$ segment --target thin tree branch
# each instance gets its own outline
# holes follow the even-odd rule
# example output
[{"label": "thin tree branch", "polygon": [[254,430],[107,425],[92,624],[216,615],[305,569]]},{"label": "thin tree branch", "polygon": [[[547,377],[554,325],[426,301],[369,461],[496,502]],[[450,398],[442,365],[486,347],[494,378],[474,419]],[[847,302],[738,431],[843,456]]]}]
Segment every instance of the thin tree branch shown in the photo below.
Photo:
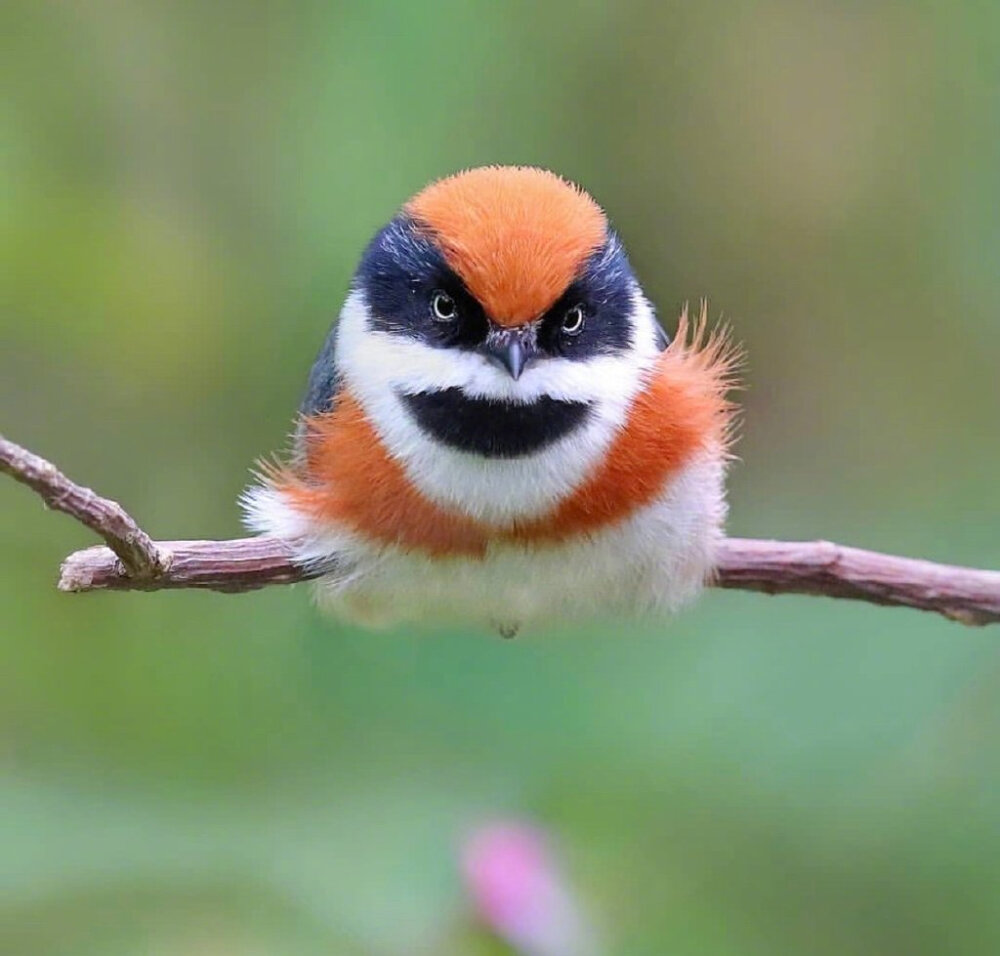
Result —
[{"label": "thin tree branch", "polygon": [[723,542],[718,556],[715,585],[723,588],[751,590],[772,594],[801,594],[860,600],[884,606],[904,606],[919,610],[935,612],[966,625],[1000,624],[1000,571],[982,570],[890,555],[824,541],[791,542],[730,538]]},{"label": "thin tree branch", "polygon": [[34,490],[49,507],[70,515],[101,536],[120,561],[124,573],[137,582],[155,580],[169,568],[169,555],[163,552],[118,503],[99,496],[90,489],[76,484],[60,472],[51,462],[0,436],[0,470]]},{"label": "thin tree branch", "polygon": [[[73,553],[63,562],[59,590],[74,592],[97,590],[146,590],[197,588],[234,593],[309,579],[316,574],[294,563],[289,541],[266,537],[217,541],[183,541],[153,542],[119,505],[73,483],[46,460],[0,438],[0,469],[33,488],[51,506],[73,516],[101,535],[111,548],[95,547]],[[969,626],[1000,622],[1000,571],[980,570],[888,555],[826,542],[787,542],[729,538],[721,543],[713,586],[777,594],[788,593],[854,599],[885,606],[902,606],[938,613]]]},{"label": "thin tree branch", "polygon": [[101,590],[152,590],[192,588],[237,593],[258,589],[269,585],[295,583],[317,576],[293,561],[290,543],[282,539],[262,536],[250,538],[215,541],[184,540],[159,542],[159,546],[170,553],[170,569],[154,579],[136,580],[129,576],[113,553],[106,547],[93,547],[70,554],[62,563],[58,585],[59,590],[70,592]]}]

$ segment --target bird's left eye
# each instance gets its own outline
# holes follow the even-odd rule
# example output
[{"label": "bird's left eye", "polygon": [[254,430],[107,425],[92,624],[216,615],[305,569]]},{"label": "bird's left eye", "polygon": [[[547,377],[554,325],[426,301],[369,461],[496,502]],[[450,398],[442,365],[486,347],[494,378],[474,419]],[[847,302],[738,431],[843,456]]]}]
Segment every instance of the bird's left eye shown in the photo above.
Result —
[{"label": "bird's left eye", "polygon": [[583,329],[585,322],[584,308],[580,305],[576,305],[567,310],[563,318],[561,325],[561,331],[565,334],[571,336],[578,335]]},{"label": "bird's left eye", "polygon": [[456,318],[457,312],[457,306],[453,298],[442,292],[438,292],[433,295],[431,306],[434,318],[439,321],[444,322],[449,322]]}]

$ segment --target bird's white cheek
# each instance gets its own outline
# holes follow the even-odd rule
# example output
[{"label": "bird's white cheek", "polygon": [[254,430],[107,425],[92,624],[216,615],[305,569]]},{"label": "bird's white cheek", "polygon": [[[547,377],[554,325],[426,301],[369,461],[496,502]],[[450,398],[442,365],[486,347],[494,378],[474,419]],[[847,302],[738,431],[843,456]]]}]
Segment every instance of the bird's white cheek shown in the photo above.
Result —
[{"label": "bird's white cheek", "polygon": [[619,405],[627,404],[637,391],[643,372],[650,367],[657,354],[653,325],[655,320],[642,294],[637,291],[633,301],[633,347],[625,354],[596,356],[584,362],[552,357],[527,367],[518,381],[475,352],[433,347],[414,338],[372,330],[364,294],[356,289],[347,299],[341,313],[337,335],[337,366],[357,394],[377,389],[413,393],[460,387],[468,396],[526,402],[545,396],[568,401],[606,402]]}]

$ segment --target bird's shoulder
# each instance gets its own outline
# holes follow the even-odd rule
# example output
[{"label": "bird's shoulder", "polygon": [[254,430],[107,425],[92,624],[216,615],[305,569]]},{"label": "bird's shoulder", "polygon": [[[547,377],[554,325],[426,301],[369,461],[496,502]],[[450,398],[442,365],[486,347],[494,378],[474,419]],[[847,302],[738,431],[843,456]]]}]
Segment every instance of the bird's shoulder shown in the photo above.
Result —
[{"label": "bird's shoulder", "polygon": [[310,370],[306,390],[299,408],[300,417],[312,416],[330,411],[333,406],[335,396],[339,386],[339,375],[336,352],[337,324],[336,320],[331,327]]}]

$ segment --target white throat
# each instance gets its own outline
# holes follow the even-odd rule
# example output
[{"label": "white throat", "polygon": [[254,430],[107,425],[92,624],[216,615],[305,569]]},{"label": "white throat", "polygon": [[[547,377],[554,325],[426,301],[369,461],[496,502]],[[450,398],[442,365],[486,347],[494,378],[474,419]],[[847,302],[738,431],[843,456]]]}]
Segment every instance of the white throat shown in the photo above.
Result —
[{"label": "white throat", "polygon": [[[572,492],[603,459],[658,353],[654,316],[649,304],[637,288],[633,291],[633,345],[625,354],[578,361],[554,357],[526,369],[517,381],[476,353],[431,347],[419,341],[372,329],[364,292],[353,290],[342,308],[337,334],[337,366],[349,389],[360,403],[390,454],[401,463],[411,483],[431,500],[489,523],[503,525],[544,514]],[[542,396],[568,401],[589,402],[594,410],[586,423],[562,439],[533,454],[516,458],[486,458],[442,445],[426,435],[413,420],[396,393],[416,393],[459,387],[469,396],[528,403]]]}]

